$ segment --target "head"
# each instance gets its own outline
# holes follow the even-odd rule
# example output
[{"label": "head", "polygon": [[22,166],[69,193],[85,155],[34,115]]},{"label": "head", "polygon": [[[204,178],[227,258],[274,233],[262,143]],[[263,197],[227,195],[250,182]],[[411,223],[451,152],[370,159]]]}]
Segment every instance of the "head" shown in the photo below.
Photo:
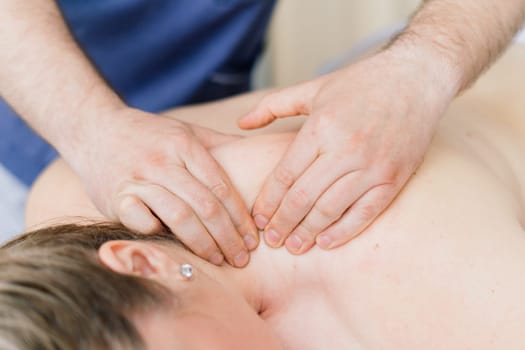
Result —
[{"label": "head", "polygon": [[[190,253],[171,234],[147,236],[134,233],[119,225],[106,224],[85,226],[69,225],[45,228],[24,235],[0,247],[0,349],[160,349],[276,349],[277,345],[271,333],[237,287],[225,280],[220,268],[215,267]],[[194,277],[188,279],[180,273],[180,266],[188,262],[195,267]]]}]

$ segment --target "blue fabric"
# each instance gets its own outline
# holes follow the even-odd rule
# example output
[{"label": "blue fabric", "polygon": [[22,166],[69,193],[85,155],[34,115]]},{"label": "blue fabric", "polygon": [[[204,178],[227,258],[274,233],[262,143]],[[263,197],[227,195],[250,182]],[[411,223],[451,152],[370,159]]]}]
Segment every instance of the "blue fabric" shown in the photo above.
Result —
[{"label": "blue fabric", "polygon": [[[250,86],[250,75],[254,62],[261,51],[264,35],[276,0],[59,0],[58,2],[74,36],[107,81],[129,105],[151,112],[156,112],[179,105],[214,100],[246,91]],[[56,152],[26,126],[4,102],[0,99],[0,162],[26,184],[30,184],[42,169],[56,156]]]}]

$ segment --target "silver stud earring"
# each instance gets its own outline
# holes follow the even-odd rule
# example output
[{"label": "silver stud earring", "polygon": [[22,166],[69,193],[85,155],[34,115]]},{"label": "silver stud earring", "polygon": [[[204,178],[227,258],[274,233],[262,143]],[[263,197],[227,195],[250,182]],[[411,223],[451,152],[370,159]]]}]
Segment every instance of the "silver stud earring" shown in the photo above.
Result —
[{"label": "silver stud earring", "polygon": [[192,278],[194,272],[193,270],[193,266],[189,264],[182,264],[180,268],[180,272],[183,277],[188,280]]}]

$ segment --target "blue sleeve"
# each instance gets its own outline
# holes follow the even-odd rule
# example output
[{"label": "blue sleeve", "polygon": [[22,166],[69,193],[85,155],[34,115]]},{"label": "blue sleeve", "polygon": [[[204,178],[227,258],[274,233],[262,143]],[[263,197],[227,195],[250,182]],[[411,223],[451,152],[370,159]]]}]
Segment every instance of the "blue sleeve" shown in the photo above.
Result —
[{"label": "blue sleeve", "polygon": [[[74,37],[108,83],[129,105],[148,111],[155,112],[180,105],[213,100],[244,92],[250,88],[250,74],[256,59],[261,51],[266,30],[276,0],[57,0]],[[42,169],[56,156],[56,152],[45,142],[28,128],[4,102],[0,100],[0,161],[5,167],[26,184],[30,184]]]}]

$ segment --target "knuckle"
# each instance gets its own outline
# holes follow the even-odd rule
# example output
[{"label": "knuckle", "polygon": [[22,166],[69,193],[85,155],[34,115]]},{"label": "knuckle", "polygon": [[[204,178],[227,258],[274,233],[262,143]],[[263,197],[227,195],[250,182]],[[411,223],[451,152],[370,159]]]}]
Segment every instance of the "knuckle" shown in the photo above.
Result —
[{"label": "knuckle", "polygon": [[231,239],[222,245],[223,251],[225,255],[231,258],[235,258],[240,252],[245,251],[244,247],[241,243],[236,240]]},{"label": "knuckle", "polygon": [[207,259],[211,258],[214,254],[219,252],[219,251],[213,240],[209,237],[208,233],[204,231],[200,231],[189,235],[176,235],[191,251],[203,259]]},{"label": "knuckle", "polygon": [[319,220],[321,220],[325,222],[331,222],[337,218],[337,213],[335,212],[333,207],[325,204],[317,204],[313,209],[317,214],[319,218]]},{"label": "knuckle", "polygon": [[391,163],[385,165],[383,165],[380,171],[380,175],[382,179],[383,182],[388,183],[395,183],[399,177],[400,171],[399,167]]},{"label": "knuckle", "polygon": [[294,232],[296,234],[306,243],[310,243],[314,241],[316,234],[318,233],[314,227],[316,225],[312,225],[312,223],[308,222],[302,222],[297,228]]},{"label": "knuckle", "polygon": [[[167,162],[167,158],[166,153],[161,151],[156,151],[158,152],[154,152],[148,153],[145,157],[145,164],[150,167],[158,169],[163,167],[166,166]],[[144,174],[137,170],[133,173],[136,178],[140,178]]]},{"label": "knuckle", "polygon": [[188,139],[191,134],[191,130],[185,127],[175,126],[169,130],[169,135],[171,135],[173,137],[183,139]]},{"label": "knuckle", "polygon": [[309,99],[305,99],[303,100],[299,100],[296,102],[296,106],[295,106],[298,112],[304,115],[308,115],[310,111],[311,107],[310,109],[311,100]]},{"label": "knuckle", "polygon": [[358,221],[365,223],[370,221],[376,216],[377,210],[376,206],[372,204],[366,204],[357,209],[357,215]]},{"label": "knuckle", "polygon": [[125,195],[120,201],[118,210],[119,214],[119,216],[123,216],[129,211],[137,207],[137,206],[141,205],[141,200],[135,196],[133,195]]},{"label": "knuckle", "polygon": [[144,226],[144,228],[142,231],[143,234],[148,235],[152,235],[157,234],[163,231],[163,228],[161,224],[157,221],[152,221]]},{"label": "knuckle", "polygon": [[134,195],[125,195],[120,201],[117,205],[116,211],[116,215],[111,215],[110,219],[115,220],[121,221],[122,223],[126,222],[133,223],[139,223],[144,221],[139,218],[143,218],[147,213],[145,213],[145,208],[142,202],[139,198]]},{"label": "knuckle", "polygon": [[202,258],[207,259],[211,258],[214,254],[219,252],[215,244],[209,243],[210,242],[202,244],[201,240],[195,240],[189,244],[188,245],[191,250],[197,255]]},{"label": "knuckle", "polygon": [[[222,230],[217,233],[214,233],[213,237],[225,255],[232,258],[236,256],[240,252],[244,250],[244,245],[241,241],[239,237],[231,231]],[[228,232],[228,234],[225,233]]]},{"label": "knuckle", "polygon": [[288,202],[293,209],[306,209],[310,207],[312,203],[312,201],[306,191],[300,188],[292,188],[288,193]]},{"label": "knuckle", "polygon": [[221,201],[226,201],[231,195],[231,190],[227,183],[225,181],[221,180],[221,181],[214,185],[210,188],[211,192]]},{"label": "knuckle", "polygon": [[175,147],[182,152],[189,150],[191,146],[192,142],[191,132],[185,128],[177,128],[179,127],[172,129],[170,133],[170,138],[175,140],[175,142],[174,143],[170,143],[168,147],[166,148],[171,148]]},{"label": "knuckle", "polygon": [[376,203],[377,201],[377,207],[381,207],[389,203],[395,196],[398,192],[399,190],[399,186],[398,186],[394,183],[386,183],[376,188],[377,192],[378,191]]},{"label": "knuckle", "polygon": [[360,148],[358,147],[363,144],[364,141],[366,141],[366,136],[364,132],[362,131],[354,131],[354,132],[347,136],[345,138],[344,146],[343,150],[347,153],[355,153],[355,150]]},{"label": "knuckle", "polygon": [[316,119],[316,124],[317,128],[333,128],[334,122],[337,117],[336,111],[331,107],[325,107],[321,112],[320,117]]},{"label": "knuckle", "polygon": [[181,224],[185,222],[191,218],[193,214],[193,213],[189,206],[185,205],[181,205],[173,211],[171,216],[170,217],[165,220],[167,220],[166,224],[170,227],[176,226]]},{"label": "knuckle", "polygon": [[212,219],[219,215],[221,208],[220,204],[214,199],[206,199],[202,201],[200,205],[201,209],[201,214],[203,219],[208,220]]},{"label": "knuckle", "polygon": [[293,174],[289,169],[282,165],[278,165],[275,170],[274,175],[274,176],[276,180],[277,181],[283,185],[288,188],[289,187],[293,184],[295,179],[294,178]]},{"label": "knuckle", "polygon": [[[117,186],[117,188],[120,192],[125,191],[131,187],[136,183],[146,180],[147,176],[147,172],[143,166],[137,166],[135,165],[130,168],[129,176],[127,176],[125,180],[120,182]],[[149,165],[149,161],[148,159],[149,155],[146,155],[144,159],[145,164]]]},{"label": "knuckle", "polygon": [[255,202],[253,209],[253,213],[262,214],[269,217],[272,216],[276,208],[277,207],[268,201],[262,199]]}]

